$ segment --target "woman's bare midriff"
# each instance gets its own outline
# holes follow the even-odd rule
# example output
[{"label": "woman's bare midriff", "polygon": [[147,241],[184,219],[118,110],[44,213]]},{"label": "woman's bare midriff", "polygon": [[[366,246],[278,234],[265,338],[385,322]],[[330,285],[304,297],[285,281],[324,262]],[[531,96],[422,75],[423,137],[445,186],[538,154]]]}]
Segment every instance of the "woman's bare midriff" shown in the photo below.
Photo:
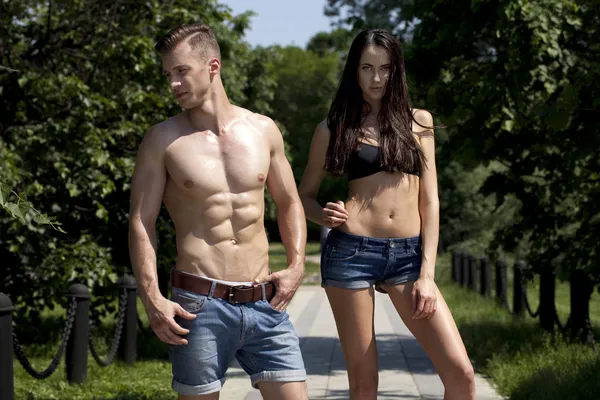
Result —
[{"label": "woman's bare midriff", "polygon": [[421,222],[418,206],[419,178],[412,174],[379,172],[373,175],[351,181],[349,187],[349,195],[345,205],[349,215],[346,223],[335,228],[348,233],[356,235],[383,238],[402,238],[420,236]]}]

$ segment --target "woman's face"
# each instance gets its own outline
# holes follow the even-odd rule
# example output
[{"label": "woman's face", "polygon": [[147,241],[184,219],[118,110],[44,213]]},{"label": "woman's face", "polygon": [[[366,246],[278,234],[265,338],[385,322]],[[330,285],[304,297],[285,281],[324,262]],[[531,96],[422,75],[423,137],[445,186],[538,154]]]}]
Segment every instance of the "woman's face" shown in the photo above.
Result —
[{"label": "woman's face", "polygon": [[384,48],[373,45],[369,45],[363,51],[359,62],[358,71],[358,82],[363,94],[363,98],[367,101],[379,101],[383,98],[386,88],[391,68],[390,58],[387,52]]}]

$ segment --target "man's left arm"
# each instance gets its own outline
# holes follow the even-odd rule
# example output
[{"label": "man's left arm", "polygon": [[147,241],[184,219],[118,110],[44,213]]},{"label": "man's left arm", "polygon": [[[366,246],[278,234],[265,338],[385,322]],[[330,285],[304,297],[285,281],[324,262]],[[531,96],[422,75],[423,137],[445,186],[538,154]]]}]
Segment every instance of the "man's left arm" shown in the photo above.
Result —
[{"label": "man's left arm", "polygon": [[276,205],[278,225],[283,244],[286,251],[288,268],[271,274],[266,280],[273,282],[276,288],[276,294],[271,301],[272,306],[280,311],[286,308],[301,283],[305,267],[306,229],[306,220],[303,207],[299,196],[291,167],[285,155],[284,143],[282,135],[276,124],[269,118],[265,118],[271,150],[270,166],[266,182],[267,188]]}]

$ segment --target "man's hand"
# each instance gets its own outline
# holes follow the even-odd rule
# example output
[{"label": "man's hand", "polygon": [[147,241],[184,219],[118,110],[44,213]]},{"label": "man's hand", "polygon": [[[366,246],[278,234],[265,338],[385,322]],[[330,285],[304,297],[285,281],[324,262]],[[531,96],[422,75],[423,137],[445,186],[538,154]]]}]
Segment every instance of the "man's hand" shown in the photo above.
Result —
[{"label": "man's hand", "polygon": [[271,282],[275,285],[276,292],[275,296],[271,299],[270,303],[276,310],[281,311],[285,310],[301,283],[304,273],[304,264],[300,265],[292,266],[284,270],[273,273],[262,280],[257,280],[254,282],[258,284],[267,282]]},{"label": "man's hand", "polygon": [[175,314],[187,320],[192,320],[196,318],[195,314],[190,313],[185,310],[178,304],[161,296],[153,301],[146,307],[146,310],[151,327],[159,339],[167,344],[178,345],[185,345],[189,341],[178,335],[185,335],[189,333],[189,329],[185,329],[175,322]]}]

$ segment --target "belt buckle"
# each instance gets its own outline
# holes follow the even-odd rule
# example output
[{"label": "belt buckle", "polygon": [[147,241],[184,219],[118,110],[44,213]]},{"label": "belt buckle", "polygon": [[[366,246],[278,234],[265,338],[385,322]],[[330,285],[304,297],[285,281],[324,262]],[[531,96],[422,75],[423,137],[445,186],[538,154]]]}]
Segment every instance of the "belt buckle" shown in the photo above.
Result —
[{"label": "belt buckle", "polygon": [[229,286],[228,300],[227,300],[229,304],[240,304],[240,302],[238,301],[233,300],[234,292],[235,289],[240,289],[247,288],[249,287],[241,285],[239,286]]},{"label": "belt buckle", "polygon": [[233,300],[234,293],[233,292],[235,288],[234,286],[229,286],[228,301],[229,304],[238,304],[239,302]]}]

